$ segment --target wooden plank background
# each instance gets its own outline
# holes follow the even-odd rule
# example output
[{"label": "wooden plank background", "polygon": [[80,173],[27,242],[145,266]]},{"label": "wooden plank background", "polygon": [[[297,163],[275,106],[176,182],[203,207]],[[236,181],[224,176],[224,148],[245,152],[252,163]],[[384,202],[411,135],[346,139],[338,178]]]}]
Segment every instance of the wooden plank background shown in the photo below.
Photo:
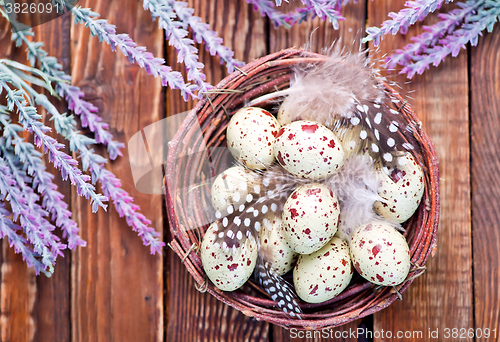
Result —
[{"label": "wooden plank background", "polygon": [[[435,340],[458,340],[445,338],[446,328],[496,329],[497,338],[465,338],[469,341],[496,341],[500,332],[499,260],[500,256],[500,186],[498,179],[500,164],[496,149],[500,141],[500,25],[493,32],[481,37],[477,47],[471,48],[416,77],[408,85],[404,77],[388,75],[402,84],[404,93],[412,97],[411,104],[434,143],[440,160],[441,184],[441,215],[437,253],[427,263],[428,270],[413,283],[403,296],[403,300],[374,315],[339,328],[344,331],[365,327],[373,331],[423,332],[423,339],[408,338],[404,341]],[[327,341],[331,339],[293,338],[289,331],[249,318],[196,289],[193,281],[174,253],[167,248],[161,256],[151,256],[138,237],[115,212],[91,214],[88,203],[78,198],[73,190],[58,178],[57,182],[71,207],[88,245],[59,259],[55,273],[51,278],[34,275],[3,241],[0,255],[0,338],[1,342],[90,341],[174,341]],[[87,28],[71,23],[71,18],[66,16],[35,28],[37,40],[43,40],[50,55],[56,56],[73,77],[73,82],[86,92],[86,99],[98,106],[101,114],[111,126],[116,138],[125,142],[140,129],[165,117],[192,108],[193,102],[183,103],[177,91],[163,90],[158,81],[91,36]],[[347,19],[336,32],[329,24],[314,20],[290,29],[276,29],[242,0],[189,0],[189,6],[224,38],[225,43],[234,50],[238,59],[246,62],[286,47],[301,46],[310,41],[312,50],[319,51],[340,37],[346,45],[363,36],[365,25],[380,25],[390,11],[397,11],[404,6],[404,0],[360,1],[346,5],[343,12]],[[118,32],[128,32],[135,40],[179,71],[175,51],[165,43],[163,33],[141,7],[141,2],[129,0],[80,0],[82,7],[90,7],[117,26]],[[134,187],[128,162],[125,157],[110,163],[110,169],[122,179],[124,188],[132,194],[146,216],[153,220],[153,225],[169,242],[162,197],[140,194]],[[224,67],[200,45],[200,60],[205,63],[208,82],[215,84],[227,74]],[[0,25],[0,56],[24,61],[25,52],[12,47],[7,25]],[[380,56],[409,42],[409,37],[398,35],[385,38],[379,52]],[[388,341],[397,339],[375,337],[361,340]],[[422,31],[419,24],[410,31],[410,37]],[[428,338],[429,331],[438,331],[439,339]],[[437,18],[434,13],[423,24],[435,23]],[[359,341],[350,337],[345,341]]]}]

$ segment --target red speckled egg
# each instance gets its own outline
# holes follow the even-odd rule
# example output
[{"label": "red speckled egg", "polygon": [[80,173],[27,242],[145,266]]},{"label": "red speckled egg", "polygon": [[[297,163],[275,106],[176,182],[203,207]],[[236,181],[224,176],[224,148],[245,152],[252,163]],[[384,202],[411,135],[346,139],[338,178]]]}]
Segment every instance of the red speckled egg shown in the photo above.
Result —
[{"label": "red speckled egg", "polygon": [[244,165],[252,169],[264,169],[270,166],[274,161],[274,147],[275,139],[281,126],[275,117],[267,111],[256,107],[246,107],[241,109],[233,115],[228,125],[226,133],[228,147],[233,156]]},{"label": "red speckled egg", "polygon": [[260,251],[259,251],[270,264],[277,275],[283,275],[292,269],[296,262],[298,257],[298,254],[294,252],[290,245],[285,238],[283,233],[281,217],[277,217],[273,214],[268,214],[263,221],[262,229],[259,231]]},{"label": "red speckled egg", "polygon": [[382,200],[375,202],[374,207],[377,212],[384,217],[395,221],[401,223],[409,219],[417,209],[421,201],[424,191],[424,174],[417,162],[411,154],[407,153],[406,155],[399,157],[397,167],[386,172],[383,170],[379,171],[381,179],[378,189],[378,193]]},{"label": "red speckled egg", "polygon": [[339,212],[339,203],[337,198],[327,186],[319,183],[310,183],[301,186],[292,193],[285,203],[282,216],[282,225],[285,236],[294,251],[300,254],[309,254],[320,249],[333,237],[337,230]]},{"label": "red speckled egg", "polygon": [[294,269],[293,276],[294,285],[297,295],[303,300],[310,303],[320,303],[332,299],[343,291],[348,285],[352,277],[353,271],[349,254],[348,244],[335,236],[329,243],[319,250],[309,255],[301,255]]},{"label": "red speckled egg", "polygon": [[243,285],[249,278],[252,274],[256,264],[258,252],[256,240],[250,238],[245,240],[245,242],[237,248],[229,249],[225,249],[216,242],[216,234],[218,234],[218,225],[221,225],[220,221],[215,221],[209,228],[205,234],[200,249],[200,254],[203,267],[208,277],[216,287],[223,291],[232,291],[237,289]]},{"label": "red speckled egg", "polygon": [[324,126],[316,122],[303,120],[304,121],[296,121],[282,127],[279,132],[274,147],[274,154],[279,163],[289,172],[295,176],[307,179],[323,179],[337,171],[343,166],[344,160],[344,152],[340,141],[333,132]]},{"label": "red speckled egg", "polygon": [[398,285],[404,281],[409,273],[410,265],[410,253],[408,245],[405,238],[397,230],[387,223],[382,221],[377,221],[362,226],[357,229],[352,236],[350,242],[350,252],[353,265],[362,277],[375,284],[387,286]]},{"label": "red speckled egg", "polygon": [[219,212],[216,216],[224,216],[228,214],[227,210],[230,205],[232,205],[237,208],[240,205],[246,203],[248,194],[250,193],[250,188],[252,188],[256,185],[260,185],[260,180],[258,174],[255,172],[245,168],[241,164],[227,169],[218,175],[214,181],[211,188],[211,198],[214,209]]}]

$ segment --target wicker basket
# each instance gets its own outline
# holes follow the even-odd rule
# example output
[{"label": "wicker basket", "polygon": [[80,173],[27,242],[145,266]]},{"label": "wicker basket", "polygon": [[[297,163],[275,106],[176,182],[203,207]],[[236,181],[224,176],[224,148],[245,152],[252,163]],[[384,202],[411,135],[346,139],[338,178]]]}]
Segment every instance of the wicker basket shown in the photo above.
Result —
[{"label": "wicker basket", "polygon": [[[423,272],[425,262],[435,248],[439,213],[439,186],[438,163],[435,151],[427,135],[421,129],[419,124],[414,136],[420,144],[421,158],[426,176],[424,197],[416,214],[407,222],[405,235],[410,247],[412,266],[407,279],[397,287],[378,287],[359,277],[354,277],[347,289],[337,297],[324,303],[300,305],[304,312],[300,319],[287,317],[251,279],[241,289],[231,292],[220,291],[209,281],[204,272],[198,250],[203,235],[208,226],[206,208],[210,207],[210,198],[205,195],[210,192],[210,183],[206,180],[226,168],[224,155],[214,152],[218,146],[225,146],[225,131],[230,117],[246,102],[270,92],[287,88],[293,75],[293,67],[299,63],[320,63],[325,60],[326,56],[292,48],[263,57],[248,64],[240,71],[234,72],[219,83],[215,92],[198,103],[181,125],[170,145],[166,168],[166,184],[170,187],[166,197],[168,216],[173,240],[170,245],[180,258],[202,291],[206,291],[225,303],[250,316],[287,328],[316,329],[335,327],[383,309],[392,303],[410,285],[414,278]],[[420,122],[406,102],[388,84],[382,84],[389,97],[399,99],[402,106],[401,110],[408,119]],[[202,165],[208,157],[218,169],[208,174]],[[178,156],[194,152],[191,156],[180,162]],[[201,185],[190,188],[177,185],[197,184]]]}]

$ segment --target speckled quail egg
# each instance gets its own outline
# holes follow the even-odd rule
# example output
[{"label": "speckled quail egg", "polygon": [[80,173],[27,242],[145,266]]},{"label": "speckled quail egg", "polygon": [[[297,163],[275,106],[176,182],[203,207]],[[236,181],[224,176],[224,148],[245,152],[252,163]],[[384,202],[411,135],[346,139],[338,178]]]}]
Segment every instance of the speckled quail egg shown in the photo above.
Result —
[{"label": "speckled quail egg", "polygon": [[285,238],[283,233],[281,217],[278,217],[273,214],[268,214],[263,220],[262,228],[259,232],[260,250],[261,255],[268,261],[277,275],[283,275],[292,269],[296,262],[298,257],[298,255],[291,247]]},{"label": "speckled quail egg", "polygon": [[235,208],[244,203],[249,199],[253,198],[248,198],[250,190],[249,189],[261,184],[260,177],[254,172],[245,168],[241,164],[227,169],[218,175],[212,184],[211,193],[212,204],[215,210],[219,212],[224,216],[228,214],[227,210],[229,205],[233,204]]},{"label": "speckled quail egg", "polygon": [[363,225],[356,230],[353,234],[350,241],[350,253],[352,262],[355,268],[362,277],[373,283],[386,286],[397,285],[403,282],[406,278],[409,272],[410,266],[410,253],[408,245],[402,234],[386,222],[381,221],[377,221]]},{"label": "speckled quail egg", "polygon": [[381,179],[378,189],[378,194],[383,200],[375,202],[374,207],[377,212],[384,217],[400,223],[409,219],[417,209],[421,201],[424,190],[424,175],[422,170],[410,152],[398,158],[398,162],[396,167],[387,172],[382,169],[379,173]]},{"label": "speckled quail egg", "polygon": [[202,264],[206,274],[213,284],[222,291],[232,291],[237,289],[243,285],[249,278],[252,274],[256,264],[258,252],[256,239],[248,238],[239,247],[230,249],[228,248],[224,249],[216,240],[219,227],[223,227],[219,220],[212,224],[204,235],[200,250]]},{"label": "speckled quail egg", "polygon": [[353,271],[349,254],[348,244],[335,236],[329,243],[317,251],[309,255],[301,255],[298,260],[293,272],[293,277],[294,285],[297,295],[303,300],[310,303],[320,303],[332,299],[343,291],[348,285],[352,277]]},{"label": "speckled quail egg", "polygon": [[285,203],[282,216],[282,225],[285,237],[294,251],[300,254],[309,254],[320,249],[333,237],[337,230],[339,211],[339,203],[337,197],[326,185],[319,183],[310,183],[298,187],[289,197]]},{"label": "speckled quail egg", "polygon": [[278,111],[277,118],[278,122],[282,125],[285,125],[291,123],[295,118],[297,116],[294,110],[289,104],[290,103],[289,97],[287,97],[280,106]]},{"label": "speckled quail egg", "polygon": [[226,131],[227,145],[233,156],[244,165],[252,169],[264,169],[270,166],[275,159],[273,154],[275,139],[281,126],[275,117],[267,111],[256,107],[246,107],[237,111],[231,118]]},{"label": "speckled quail egg", "polygon": [[341,144],[339,140],[331,130],[320,124],[312,121],[303,120],[301,121],[296,121],[282,127],[278,133],[274,148],[274,153],[278,161],[287,171],[296,176],[307,179],[322,179],[336,172],[343,166],[344,160],[344,152]]}]

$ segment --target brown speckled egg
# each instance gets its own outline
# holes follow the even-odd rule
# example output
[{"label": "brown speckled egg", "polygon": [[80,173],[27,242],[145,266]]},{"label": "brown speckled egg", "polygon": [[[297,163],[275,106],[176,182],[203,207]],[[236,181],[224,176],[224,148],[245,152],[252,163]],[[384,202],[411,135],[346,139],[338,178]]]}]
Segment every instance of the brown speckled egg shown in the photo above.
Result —
[{"label": "brown speckled egg", "polygon": [[421,168],[411,154],[407,153],[406,155],[399,157],[397,167],[386,172],[382,169],[379,173],[381,178],[378,189],[378,194],[384,200],[375,202],[374,207],[377,212],[384,217],[401,223],[409,219],[417,209],[421,201],[424,191],[424,175]]},{"label": "brown speckled egg", "polygon": [[360,275],[369,281],[375,284],[387,286],[397,285],[403,282],[406,278],[409,272],[410,266],[410,253],[408,245],[405,238],[399,232],[386,222],[378,221],[361,226],[353,233],[350,243],[350,252],[352,263]]},{"label": "brown speckled egg", "polygon": [[282,127],[279,132],[276,141],[274,149],[274,153],[279,163],[289,172],[298,177],[309,179],[323,179],[337,171],[343,166],[344,160],[344,152],[340,142],[333,132],[321,124],[311,121],[301,120],[303,121],[296,121]]},{"label": "brown speckled egg", "polygon": [[274,162],[274,142],[280,128],[279,123],[273,115],[267,111],[256,107],[246,107],[241,109],[233,115],[228,125],[226,133],[228,147],[233,156],[244,165],[252,169],[263,169],[268,167]]},{"label": "brown speckled egg", "polygon": [[227,215],[227,209],[229,205],[233,204],[236,208],[247,201],[249,192],[249,187],[253,187],[261,183],[259,176],[254,172],[245,168],[240,165],[229,168],[218,175],[212,184],[211,193],[212,204],[216,211],[221,212],[221,217]]},{"label": "brown speckled egg", "polygon": [[289,197],[285,203],[282,216],[282,225],[285,237],[294,251],[300,254],[309,254],[320,249],[333,237],[337,230],[339,212],[339,203],[337,198],[328,187],[320,183],[311,183],[300,186]]},{"label": "brown speckled egg", "polygon": [[285,238],[282,230],[281,217],[277,217],[274,215],[268,215],[264,218],[262,228],[259,232],[260,252],[270,264],[277,275],[283,275],[292,269],[296,262],[298,257],[298,253],[295,253]]},{"label": "brown speckled egg", "polygon": [[347,242],[343,241],[335,236],[329,243],[319,250],[309,255],[301,255],[294,269],[293,274],[294,285],[297,295],[303,300],[310,303],[320,303],[332,299],[343,291],[348,285],[352,277],[353,271],[349,254],[349,250]]},{"label": "brown speckled egg", "polygon": [[205,234],[200,249],[201,259],[204,270],[208,277],[215,286],[221,290],[226,291],[232,291],[237,289],[243,285],[249,278],[252,274],[256,263],[258,253],[257,244],[255,239],[246,239],[244,243],[238,248],[230,249],[224,248],[215,242],[216,236],[220,222],[216,220],[209,228]]}]

